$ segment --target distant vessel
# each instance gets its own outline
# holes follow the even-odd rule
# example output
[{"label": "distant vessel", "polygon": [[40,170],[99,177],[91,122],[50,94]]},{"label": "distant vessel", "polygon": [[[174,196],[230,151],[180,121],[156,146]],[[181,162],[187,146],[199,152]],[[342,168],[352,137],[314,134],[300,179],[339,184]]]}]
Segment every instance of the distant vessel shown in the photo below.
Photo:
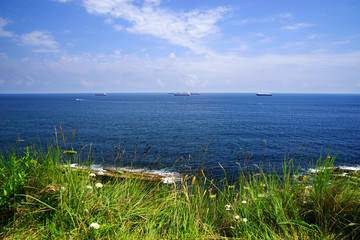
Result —
[{"label": "distant vessel", "polygon": [[99,94],[95,94],[95,96],[106,96],[106,93],[97,93]]},{"label": "distant vessel", "polygon": [[259,96],[272,96],[272,93],[270,92],[260,92],[255,95]]},{"label": "distant vessel", "polygon": [[175,91],[174,96],[191,96],[191,93],[189,92],[176,92]]}]

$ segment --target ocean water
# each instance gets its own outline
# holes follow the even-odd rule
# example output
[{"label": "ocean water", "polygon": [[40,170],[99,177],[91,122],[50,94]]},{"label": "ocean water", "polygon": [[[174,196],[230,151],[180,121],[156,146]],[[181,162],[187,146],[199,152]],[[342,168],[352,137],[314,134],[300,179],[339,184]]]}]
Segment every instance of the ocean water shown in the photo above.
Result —
[{"label": "ocean water", "polygon": [[252,167],[262,165],[266,168],[281,169],[282,162],[293,158],[294,163],[306,167],[320,157],[333,156],[337,155],[336,165],[360,166],[360,95],[300,94],[275,94],[271,97],[258,97],[254,94],[221,94],[203,93],[197,96],[183,97],[176,97],[170,94],[109,94],[103,97],[92,94],[0,94],[0,147],[2,151],[15,145],[17,139],[23,139],[22,146],[40,143],[45,146],[54,143],[54,126],[59,131],[59,126],[69,130],[66,148],[71,148],[72,140],[72,132],[75,128],[74,148],[79,151],[82,147],[84,153],[88,151],[91,144],[92,159],[95,163],[110,166],[116,165],[115,156],[120,149],[125,152],[121,165],[138,168],[147,167],[172,171],[179,171],[190,168],[194,170],[203,168],[212,173],[214,178],[221,178],[222,172],[219,163],[229,172],[236,172],[239,165]]}]

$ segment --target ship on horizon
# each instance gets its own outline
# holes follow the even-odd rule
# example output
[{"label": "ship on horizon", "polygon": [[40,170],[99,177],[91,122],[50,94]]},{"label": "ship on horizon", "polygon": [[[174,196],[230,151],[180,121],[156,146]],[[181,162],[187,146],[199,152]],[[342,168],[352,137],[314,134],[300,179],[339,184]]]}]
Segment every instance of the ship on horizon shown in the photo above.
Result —
[{"label": "ship on horizon", "polygon": [[187,91],[188,92],[178,92],[170,93],[168,94],[173,94],[175,96],[189,96],[196,95],[200,95],[200,93],[198,92],[191,93]]},{"label": "ship on horizon", "polygon": [[260,96],[272,96],[272,93],[270,92],[259,92],[255,95]]},{"label": "ship on horizon", "polygon": [[94,95],[96,96],[106,96],[106,93],[98,93],[96,94]]},{"label": "ship on horizon", "polygon": [[175,91],[174,96],[191,96],[191,93],[189,92],[176,92]]}]

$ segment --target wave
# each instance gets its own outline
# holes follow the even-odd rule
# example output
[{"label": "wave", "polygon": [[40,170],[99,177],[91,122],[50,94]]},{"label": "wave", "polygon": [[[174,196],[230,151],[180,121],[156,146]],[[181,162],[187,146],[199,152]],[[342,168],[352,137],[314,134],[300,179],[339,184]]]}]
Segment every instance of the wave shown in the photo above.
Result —
[{"label": "wave", "polygon": [[[100,165],[96,164],[94,164],[90,166],[90,170],[97,172],[117,171],[122,171],[132,173],[141,173],[149,175],[158,176],[160,177],[162,182],[166,184],[176,183],[177,182],[181,181],[182,177],[183,176],[179,173],[174,171],[169,171],[168,169],[152,170],[153,169],[140,168],[120,167],[121,168],[113,167],[104,167]],[[76,164],[72,164],[68,165],[62,165],[62,167],[68,167],[75,168],[88,169],[88,167],[87,166],[83,166]]]}]

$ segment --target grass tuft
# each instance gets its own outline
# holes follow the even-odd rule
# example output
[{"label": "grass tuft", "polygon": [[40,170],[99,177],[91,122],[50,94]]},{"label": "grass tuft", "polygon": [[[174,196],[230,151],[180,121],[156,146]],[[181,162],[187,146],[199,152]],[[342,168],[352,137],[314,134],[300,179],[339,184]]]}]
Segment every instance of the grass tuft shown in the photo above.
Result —
[{"label": "grass tuft", "polygon": [[[90,172],[90,162],[87,169],[74,169],[69,166],[62,169],[61,163],[81,160],[81,155],[74,151],[63,151],[56,142],[57,146],[49,146],[45,149],[27,148],[22,155],[14,151],[0,155],[0,237],[4,239],[41,239],[45,238],[62,239],[221,239],[229,238],[244,239],[360,239],[360,176],[358,172],[352,172],[345,175],[334,168],[335,157],[318,160],[316,166],[317,172],[301,176],[291,160],[283,163],[283,172],[279,173],[272,171],[264,172],[260,166],[256,174],[248,174],[239,167],[239,176],[236,182],[229,183],[225,169],[219,164],[224,173],[224,180],[218,183],[211,179],[202,171],[197,174],[189,172],[179,183],[164,184],[160,181],[145,181],[131,175],[127,178],[113,178],[97,176]],[[123,171],[117,171],[116,175],[124,175]],[[63,136],[64,145],[66,140]],[[61,128],[60,133],[64,134]]]}]

